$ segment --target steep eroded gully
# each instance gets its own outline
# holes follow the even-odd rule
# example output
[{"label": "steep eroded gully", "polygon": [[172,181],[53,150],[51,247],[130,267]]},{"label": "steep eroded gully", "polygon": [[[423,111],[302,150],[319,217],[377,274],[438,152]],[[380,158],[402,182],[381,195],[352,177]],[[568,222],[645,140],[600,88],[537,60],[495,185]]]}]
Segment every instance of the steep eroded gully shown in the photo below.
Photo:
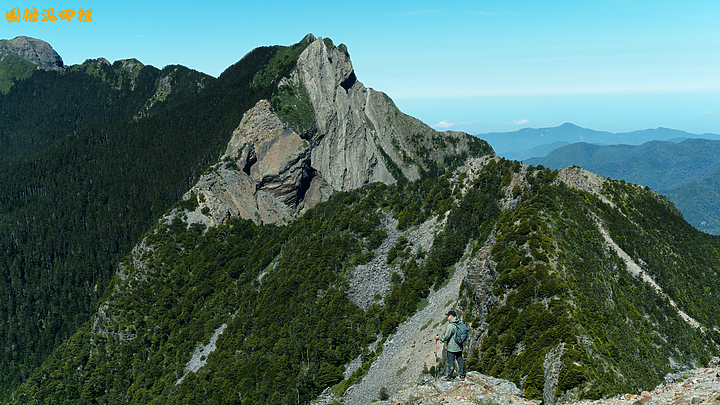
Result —
[{"label": "steep eroded gully", "polygon": [[444,331],[445,312],[455,307],[460,287],[468,272],[468,268],[478,265],[475,259],[468,259],[457,264],[455,272],[447,283],[428,297],[428,305],[399,326],[396,333],[385,343],[382,354],[377,359],[361,382],[348,389],[342,400],[347,405],[355,405],[366,404],[379,397],[380,388],[385,387],[388,393],[395,393],[407,387],[408,382],[416,382],[424,369],[429,369],[442,359],[442,345],[436,343],[434,335]]}]

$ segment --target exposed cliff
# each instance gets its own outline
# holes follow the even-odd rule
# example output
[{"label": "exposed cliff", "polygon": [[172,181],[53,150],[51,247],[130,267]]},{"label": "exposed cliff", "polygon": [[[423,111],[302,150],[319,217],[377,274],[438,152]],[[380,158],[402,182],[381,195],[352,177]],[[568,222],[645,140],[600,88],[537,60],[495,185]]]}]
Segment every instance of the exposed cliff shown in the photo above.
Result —
[{"label": "exposed cliff", "polygon": [[9,40],[0,40],[0,54],[8,54],[17,56],[22,58],[37,65],[38,69],[49,70],[56,70],[60,71],[64,70],[64,66],[63,61],[59,54],[46,42],[41,40],[24,36],[19,36]]},{"label": "exposed cliff", "polygon": [[335,191],[348,191],[375,182],[391,184],[403,179],[412,181],[459,165],[469,155],[493,154],[492,148],[485,142],[465,133],[451,131],[439,133],[416,119],[401,113],[387,95],[364,86],[357,78],[345,45],[336,46],[328,39],[316,38],[310,34],[302,42],[287,50],[278,64],[292,56],[291,51],[299,46],[304,47],[288,76],[279,78],[273,63],[255,76],[256,83],[271,83],[277,87],[271,101],[262,100],[246,114],[235,131],[221,162],[208,171],[196,186],[183,197],[187,200],[194,194],[199,204],[189,221],[215,225],[236,216],[262,223],[284,224],[328,198]]},{"label": "exposed cliff", "polygon": [[310,149],[308,141],[302,139],[293,130],[286,127],[277,115],[273,113],[267,100],[263,100],[245,114],[240,125],[234,133],[221,162],[205,173],[185,198],[197,198],[199,202],[197,209],[188,216],[189,223],[200,222],[213,227],[235,216],[261,223],[285,224],[303,209],[327,198],[333,192],[320,177],[314,176],[310,161]]},{"label": "exposed cliff", "polygon": [[[170,173],[195,151],[183,149],[167,163],[170,142],[199,149],[214,139],[209,134],[226,134],[203,162],[221,157],[118,265],[116,273],[92,317],[50,355],[12,396],[18,404],[38,400],[50,403],[309,403],[324,391],[353,404],[364,404],[381,394],[429,395],[427,403],[452,399],[432,393],[435,388],[486,404],[496,392],[476,384],[474,392],[464,391],[467,384],[498,382],[470,371],[505,379],[513,401],[560,403],[652,389],[668,374],[703,364],[720,352],[718,257],[720,240],[694,231],[671,205],[648,189],[598,177],[575,167],[556,172],[494,157],[484,142],[460,133],[439,134],[397,110],[389,99],[357,82],[344,47],[311,36],[291,47],[258,48],[220,77],[214,91],[169,111],[132,124],[156,123],[130,146],[148,152],[147,139],[160,139],[158,150],[131,161],[130,168],[164,158],[162,169]],[[425,384],[430,391],[403,394],[402,385],[441,368],[432,335],[442,330],[443,314],[452,307],[473,331],[466,348],[468,379],[458,384]],[[213,111],[226,107],[235,111],[224,130],[193,132],[194,124],[213,122]],[[126,168],[120,159],[96,164],[82,174]],[[85,229],[89,211],[78,211],[77,229]],[[195,176],[180,177],[183,193]],[[84,278],[57,273],[47,280]],[[105,69],[108,65],[96,60],[85,67]],[[134,194],[117,193],[123,206]],[[20,279],[13,279],[12,288],[25,288]],[[104,213],[117,202],[99,205]],[[90,154],[76,154],[83,165]],[[427,181],[397,181],[427,176]],[[81,250],[97,257],[107,252]],[[13,327],[23,318],[9,318]],[[248,97],[221,98],[240,93]],[[194,105],[206,106],[192,114]]]}]

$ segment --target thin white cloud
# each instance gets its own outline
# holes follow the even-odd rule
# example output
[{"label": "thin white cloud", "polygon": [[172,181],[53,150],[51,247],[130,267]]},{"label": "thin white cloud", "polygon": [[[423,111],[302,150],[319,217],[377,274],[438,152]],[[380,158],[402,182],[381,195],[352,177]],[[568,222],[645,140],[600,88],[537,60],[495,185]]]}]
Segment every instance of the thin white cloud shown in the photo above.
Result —
[{"label": "thin white cloud", "polygon": [[493,12],[479,11],[472,11],[468,13],[478,15],[485,16],[497,16],[502,14],[503,15],[510,15],[514,16],[518,14],[505,10],[498,12],[497,11]]},{"label": "thin white cloud", "polygon": [[453,122],[442,121],[432,126],[436,128],[446,128],[444,129],[450,128],[456,125],[454,122]]},{"label": "thin white cloud", "polygon": [[415,15],[433,15],[442,13],[442,11],[440,10],[417,10],[415,11],[408,11],[399,13],[399,15],[406,15],[410,16]]},{"label": "thin white cloud", "polygon": [[712,115],[713,113],[713,111],[705,111],[699,115],[703,116],[708,115]]},{"label": "thin white cloud", "polygon": [[528,119],[524,119],[520,120],[516,120],[508,122],[504,121],[503,120],[503,125],[522,125],[530,122],[530,120]]}]

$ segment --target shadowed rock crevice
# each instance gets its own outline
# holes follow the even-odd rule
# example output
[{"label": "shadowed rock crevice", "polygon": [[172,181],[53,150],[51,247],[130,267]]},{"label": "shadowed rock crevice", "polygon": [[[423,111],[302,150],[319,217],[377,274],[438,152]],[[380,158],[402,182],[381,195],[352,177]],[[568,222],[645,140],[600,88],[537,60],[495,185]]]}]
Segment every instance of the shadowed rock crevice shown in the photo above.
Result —
[{"label": "shadowed rock crevice", "polygon": [[[332,42],[307,39],[309,44],[298,57],[296,66],[289,75],[278,81],[278,92],[273,101],[261,100],[251,109],[247,111],[229,143],[222,162],[210,170],[194,192],[200,199],[200,205],[192,217],[208,225],[217,224],[229,217],[240,216],[258,223],[286,224],[317,204],[328,199],[336,191],[348,191],[376,182],[392,184],[399,180],[415,181],[430,167],[425,160],[431,159],[434,168],[448,156],[466,157],[474,137],[461,133],[438,133],[426,125],[401,113],[387,96],[364,86],[357,78],[345,47],[332,47]],[[403,152],[413,142],[418,145],[432,144],[440,148],[420,162],[411,151]],[[473,152],[493,153],[489,145],[486,150]]]},{"label": "shadowed rock crevice", "polygon": [[250,172],[252,167],[256,162],[257,164],[257,157],[254,148],[250,147],[247,160],[243,168],[243,172],[247,175],[250,175]]},{"label": "shadowed rock crevice", "polygon": [[304,170],[304,174],[301,178],[299,185],[298,184],[297,198],[295,206],[297,206],[304,200],[307,193],[310,189],[313,180],[317,175],[317,171],[308,165]]},{"label": "shadowed rock crevice", "polygon": [[357,78],[354,71],[352,71],[348,77],[343,81],[340,84],[341,88],[342,87],[347,93],[357,81]]}]

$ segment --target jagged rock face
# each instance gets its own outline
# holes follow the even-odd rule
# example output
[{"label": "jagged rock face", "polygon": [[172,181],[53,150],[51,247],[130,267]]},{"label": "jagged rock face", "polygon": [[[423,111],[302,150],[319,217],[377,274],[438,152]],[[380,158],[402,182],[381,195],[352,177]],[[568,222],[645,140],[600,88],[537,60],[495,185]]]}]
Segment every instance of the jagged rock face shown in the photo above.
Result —
[{"label": "jagged rock face", "polygon": [[[500,405],[509,404],[538,405],[540,400],[527,400],[512,382],[487,376],[476,372],[469,372],[465,381],[453,381],[449,382],[437,381],[425,374],[414,384],[409,384],[408,388],[394,395],[388,401],[372,401],[374,405],[417,404],[477,404]],[[634,394],[626,394],[594,401],[568,401],[564,404],[572,405],[592,403],[596,405],[610,405],[677,404],[690,404],[711,403],[719,398],[720,380],[720,371],[715,364],[711,364],[706,368],[702,368],[684,371],[675,375],[669,374],[665,376],[665,382],[653,390]]]},{"label": "jagged rock face", "polygon": [[422,375],[415,384],[408,384],[407,388],[396,394],[389,400],[373,402],[379,405],[402,404],[477,404],[500,405],[510,404],[523,405],[539,405],[540,401],[536,400],[528,400],[523,397],[522,393],[514,383],[475,372],[469,372],[465,380],[446,381],[438,380],[429,375]]},{"label": "jagged rock face", "polygon": [[10,54],[20,57],[37,65],[39,69],[48,70],[55,70],[60,71],[64,70],[64,65],[62,60],[58,53],[46,42],[41,40],[24,36],[19,36],[11,40],[0,40],[0,54]]},{"label": "jagged rock face", "polygon": [[104,65],[105,66],[111,66],[111,63],[106,59],[101,57],[99,58],[91,59],[87,59],[84,61],[84,65],[86,63],[90,63],[94,64],[99,67]]},{"label": "jagged rock face", "polygon": [[[235,131],[220,164],[202,176],[199,182],[184,198],[191,198],[193,192],[198,200],[199,206],[195,213],[188,218],[193,222],[202,222],[213,227],[229,218],[238,216],[259,223],[271,223],[284,224],[295,217],[299,211],[306,207],[305,196],[308,190],[317,195],[322,195],[324,189],[320,181],[312,178],[309,143],[283,124],[279,117],[274,113],[266,100],[262,100],[245,114],[239,126]],[[202,218],[202,210],[208,207],[206,219]]]},{"label": "jagged rock face", "polygon": [[[373,182],[394,183],[402,177],[412,181],[421,178],[420,170],[427,171],[429,162],[442,162],[445,156],[461,154],[470,150],[470,135],[460,132],[448,131],[440,134],[422,122],[399,111],[390,98],[385,94],[366,87],[358,80],[344,44],[336,47],[330,41],[319,38],[308,46],[298,59],[297,66],[290,80],[299,80],[305,87],[314,111],[317,130],[311,140],[313,145],[311,166],[336,190],[351,190]],[[493,153],[488,144],[487,153]]]},{"label": "jagged rock face", "polygon": [[300,56],[296,72],[307,91],[314,110],[317,127],[316,146],[312,152],[312,165],[335,190],[348,190],[360,187],[369,183],[381,181],[391,185],[396,179],[392,176],[383,162],[373,138],[374,132],[367,122],[369,100],[380,94],[364,87],[356,78],[353,67],[347,55],[338,48],[330,48],[321,40],[316,40]]},{"label": "jagged rock face", "polygon": [[[293,210],[297,209],[301,202],[310,179],[311,171],[309,165],[309,143],[292,130],[286,127],[277,115],[273,113],[267,101],[262,100],[245,115],[239,127],[235,132],[223,159],[236,159],[236,164],[251,180],[258,190],[277,200]],[[244,147],[240,151],[237,147],[238,143]]]},{"label": "jagged rock face", "polygon": [[[268,101],[262,100],[246,113],[240,125],[234,133],[220,164],[203,177],[192,191],[198,196],[200,207],[189,217],[192,222],[201,222],[211,226],[237,215],[261,223],[285,224],[331,196],[334,191],[348,191],[375,182],[392,184],[401,178],[415,180],[420,178],[420,170],[427,170],[428,161],[441,162],[446,155],[458,155],[469,150],[471,136],[458,132],[438,133],[418,120],[401,113],[387,95],[368,88],[358,81],[344,45],[335,48],[331,41],[307,36],[308,45],[300,55],[292,73],[278,82],[278,88],[303,86],[307,98],[294,100],[310,104],[314,123],[311,129],[300,128],[296,131],[275,112]],[[415,148],[424,148],[424,158],[419,158]],[[209,213],[201,214],[201,208],[209,207]]]}]

